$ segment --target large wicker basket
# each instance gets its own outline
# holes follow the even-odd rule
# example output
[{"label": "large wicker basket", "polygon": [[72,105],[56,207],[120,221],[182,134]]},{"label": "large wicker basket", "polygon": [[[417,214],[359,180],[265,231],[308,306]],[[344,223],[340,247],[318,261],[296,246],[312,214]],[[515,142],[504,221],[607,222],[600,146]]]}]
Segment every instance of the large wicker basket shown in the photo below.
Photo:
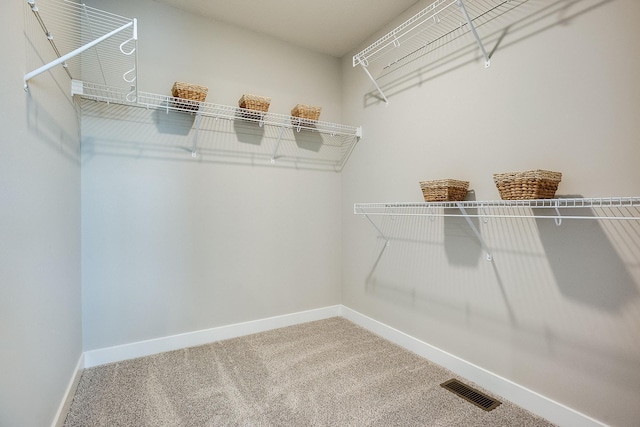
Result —
[{"label": "large wicker basket", "polygon": [[318,120],[321,112],[321,107],[316,106],[312,106],[304,104],[297,104],[291,111],[291,116],[307,120],[311,120],[316,121]]},{"label": "large wicker basket", "polygon": [[267,97],[248,94],[243,94],[238,103],[240,108],[257,111],[263,112],[267,112],[270,106],[271,98]]},{"label": "large wicker basket", "polygon": [[558,185],[563,175],[559,172],[543,170],[530,170],[528,171],[493,174],[494,181],[503,200],[543,199],[547,199],[554,198]]},{"label": "large wicker basket", "polygon": [[200,105],[199,103],[205,101],[208,91],[208,87],[182,82],[175,82],[171,91],[173,97],[187,100],[187,102],[175,102],[176,107],[191,110],[198,110]]},{"label": "large wicker basket", "polygon": [[470,182],[450,179],[444,179],[440,180],[436,180],[420,181],[420,184],[425,202],[457,201],[461,201],[465,200],[468,190],[469,183]]}]

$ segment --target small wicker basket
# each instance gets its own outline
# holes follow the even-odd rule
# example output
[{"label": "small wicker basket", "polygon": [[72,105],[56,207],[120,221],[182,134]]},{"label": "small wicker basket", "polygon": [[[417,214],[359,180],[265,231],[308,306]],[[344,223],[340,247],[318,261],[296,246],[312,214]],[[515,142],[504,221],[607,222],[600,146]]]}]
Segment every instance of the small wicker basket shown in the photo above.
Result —
[{"label": "small wicker basket", "polygon": [[238,103],[240,108],[256,111],[264,112],[268,112],[270,106],[271,98],[267,97],[248,94],[243,94]]},{"label": "small wicker basket", "polygon": [[173,97],[187,100],[192,102],[175,102],[176,107],[191,110],[198,110],[200,105],[199,103],[205,101],[208,91],[208,87],[182,82],[175,82],[171,91]]},{"label": "small wicker basket", "polygon": [[425,202],[460,201],[465,200],[468,190],[469,183],[470,182],[450,179],[445,179],[441,180],[436,180],[420,181],[420,184]]},{"label": "small wicker basket", "polygon": [[307,120],[311,120],[316,121],[318,120],[321,112],[321,107],[316,106],[312,106],[304,104],[297,104],[291,111],[291,116]]},{"label": "small wicker basket", "polygon": [[528,171],[493,174],[494,181],[503,200],[514,200],[547,199],[554,198],[558,185],[563,175],[559,172],[543,170],[530,170]]}]

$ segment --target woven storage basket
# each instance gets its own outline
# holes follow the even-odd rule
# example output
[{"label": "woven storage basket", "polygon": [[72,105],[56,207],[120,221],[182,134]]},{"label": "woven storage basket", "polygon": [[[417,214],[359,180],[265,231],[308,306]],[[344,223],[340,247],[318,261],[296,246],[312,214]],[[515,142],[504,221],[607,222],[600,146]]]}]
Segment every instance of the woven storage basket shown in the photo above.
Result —
[{"label": "woven storage basket", "polygon": [[554,198],[557,188],[562,176],[561,172],[555,172],[543,170],[529,170],[531,171],[514,172],[494,174],[493,178],[499,191],[502,200],[545,199]]},{"label": "woven storage basket", "polygon": [[307,105],[305,104],[297,104],[291,111],[291,116],[309,120],[318,121],[321,111],[321,107]]},{"label": "woven storage basket", "polygon": [[176,107],[191,110],[198,110],[199,106],[199,102],[204,102],[207,96],[208,88],[204,86],[181,82],[175,82],[171,91],[173,97],[184,99],[190,101],[197,101],[195,102],[176,102]]},{"label": "woven storage basket", "polygon": [[420,185],[423,193],[424,199],[427,202],[454,201],[460,201],[465,200],[467,194],[469,183],[468,181],[464,181],[449,179],[444,179],[442,180],[438,180],[420,181]]},{"label": "woven storage basket", "polygon": [[249,94],[243,94],[238,103],[240,108],[257,111],[264,112],[268,112],[270,104],[271,98],[262,96],[258,96]]}]

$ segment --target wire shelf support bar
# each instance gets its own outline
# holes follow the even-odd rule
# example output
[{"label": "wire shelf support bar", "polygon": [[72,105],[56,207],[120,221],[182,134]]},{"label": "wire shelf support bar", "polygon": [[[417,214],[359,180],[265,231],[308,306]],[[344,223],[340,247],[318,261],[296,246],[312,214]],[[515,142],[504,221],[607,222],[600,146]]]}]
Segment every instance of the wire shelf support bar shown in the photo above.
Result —
[{"label": "wire shelf support bar", "polygon": [[276,156],[284,133],[285,128],[281,126],[279,133],[275,149],[274,150],[273,154],[270,161],[271,164],[275,164],[276,160]]},{"label": "wire shelf support bar", "polygon": [[385,243],[385,247],[390,245],[390,240],[381,230],[375,223],[367,214],[363,214],[363,218],[367,219],[372,226],[376,229],[380,236],[384,239]]},{"label": "wire shelf support bar", "polygon": [[380,94],[386,105],[390,105],[388,99],[378,84],[375,78],[372,76],[367,67],[364,63],[361,63],[363,69],[371,81],[378,92]]},{"label": "wire shelf support bar", "polygon": [[199,133],[202,116],[199,111],[196,114],[196,116],[194,126],[195,129],[194,132],[192,148],[192,152],[191,154],[193,158],[197,158],[197,150],[196,152],[197,147],[198,133]]},{"label": "wire shelf support bar", "polygon": [[470,16],[464,4],[463,0],[458,0],[458,5],[468,24],[471,32],[483,55],[485,60],[485,68],[488,68],[490,65],[490,58],[479,36]]},{"label": "wire shelf support bar", "polygon": [[[119,75],[124,82],[131,84],[129,98],[138,96],[135,82],[137,78],[137,20],[123,17],[70,1],[48,0],[26,0],[49,42],[57,58],[24,75],[24,88],[28,91],[28,82],[35,77],[61,64],[72,80],[86,73],[95,73],[94,79],[108,82],[115,75]],[[77,57],[95,47],[95,57],[84,57],[78,62],[77,69],[72,72],[69,69],[69,61]],[[130,57],[134,58],[123,60],[114,55],[114,49],[119,51],[123,58]],[[98,45],[106,45],[100,53]],[[54,41],[54,35],[58,42]]]},{"label": "wire shelf support bar", "polygon": [[118,33],[134,25],[134,22],[123,25],[123,26],[104,35],[85,45],[78,48],[73,51],[61,56],[61,57],[46,64],[31,72],[27,73],[24,77],[24,82],[25,89],[29,89],[27,82],[38,75],[56,66],[65,62],[83,52],[91,48]]},{"label": "wire shelf support bar", "polygon": [[462,204],[458,204],[458,207],[462,215],[474,233],[479,242],[486,253],[486,257],[487,261],[492,261],[493,257],[491,252],[488,248],[481,234],[475,224],[471,221],[471,217],[468,215],[466,210]]}]

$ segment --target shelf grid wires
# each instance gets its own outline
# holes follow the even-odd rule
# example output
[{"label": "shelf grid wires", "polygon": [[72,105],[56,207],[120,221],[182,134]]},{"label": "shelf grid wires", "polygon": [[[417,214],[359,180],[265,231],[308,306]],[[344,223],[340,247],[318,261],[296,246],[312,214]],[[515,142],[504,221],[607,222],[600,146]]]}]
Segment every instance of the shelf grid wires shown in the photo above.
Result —
[{"label": "shelf grid wires", "polygon": [[[438,0],[433,3],[357,54],[353,58],[353,66],[361,65],[366,69],[373,64],[380,63],[385,59],[384,63],[378,65],[378,70],[374,72],[377,77],[367,71],[374,83],[379,86],[384,86],[400,70],[404,69],[408,72],[413,71],[421,66],[428,54],[445,45],[458,41],[466,46],[477,45],[469,34],[471,29],[459,3],[459,0]],[[464,5],[475,28],[480,27],[500,15],[518,6],[523,0],[465,0]],[[406,70],[409,65],[414,65],[410,70]]]},{"label": "shelf grid wires", "polygon": [[[275,113],[264,113],[231,106],[188,100],[169,96],[138,91],[136,99],[131,99],[127,89],[74,80],[72,84],[72,93],[84,99],[102,102],[163,111],[187,113],[210,119],[199,123],[197,130],[242,134],[255,142],[260,140],[259,136],[276,143],[277,147],[270,148],[254,142],[253,154],[263,158],[268,158],[274,161],[283,160],[293,162],[313,163],[341,169],[344,165],[359,138],[359,128],[351,126],[321,121],[312,121]],[[248,155],[237,147],[227,147],[227,155]],[[207,145],[225,145],[220,141],[209,144],[208,138],[200,136],[205,145],[196,148],[207,151]],[[208,148],[212,152],[220,151],[213,148]],[[236,124],[231,126],[224,122]]]},{"label": "shelf grid wires", "polygon": [[108,85],[127,88],[131,92],[137,77],[137,41],[135,20],[66,0],[26,0],[38,21],[58,58],[68,54],[112,32],[122,29],[94,46],[67,60],[63,65],[71,78],[101,83]]},{"label": "shelf grid wires", "polygon": [[[608,198],[593,198],[522,200],[471,201],[455,202],[378,203],[354,203],[354,214],[367,215],[410,216],[429,216],[433,217],[450,216],[464,216],[482,218],[537,218],[546,217],[554,219],[591,219],[614,220],[640,220],[640,197],[612,197]],[[534,211],[538,209],[552,210],[551,215],[536,215]],[[591,209],[592,216],[573,212],[578,209],[586,209]],[[463,209],[476,209],[478,213],[470,214],[462,214]],[[570,210],[568,214],[561,214],[564,209]]]}]

